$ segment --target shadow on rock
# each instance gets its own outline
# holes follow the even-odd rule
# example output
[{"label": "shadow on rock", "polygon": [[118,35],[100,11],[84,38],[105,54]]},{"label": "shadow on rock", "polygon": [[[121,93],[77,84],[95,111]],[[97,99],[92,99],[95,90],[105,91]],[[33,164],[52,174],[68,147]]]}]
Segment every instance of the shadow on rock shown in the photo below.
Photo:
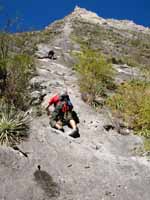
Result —
[{"label": "shadow on rock", "polygon": [[60,193],[59,191],[59,187],[58,184],[53,181],[53,178],[45,171],[37,170],[34,172],[34,176],[35,180],[38,184],[43,190],[48,197],[58,197]]}]

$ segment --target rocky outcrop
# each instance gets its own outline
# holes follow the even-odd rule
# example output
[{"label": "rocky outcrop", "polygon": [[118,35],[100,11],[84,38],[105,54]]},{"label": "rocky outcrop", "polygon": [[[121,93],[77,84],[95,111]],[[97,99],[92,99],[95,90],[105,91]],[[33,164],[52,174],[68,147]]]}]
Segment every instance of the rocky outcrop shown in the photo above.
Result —
[{"label": "rocky outcrop", "polygon": [[92,12],[80,7],[76,6],[74,10],[69,17],[74,18],[82,19],[87,21],[93,23],[106,26],[115,28],[123,30],[129,30],[138,32],[142,32],[146,34],[150,34],[150,29],[147,27],[146,29],[144,26],[135,24],[133,21],[125,20],[106,19],[103,18],[98,16],[96,13]]}]

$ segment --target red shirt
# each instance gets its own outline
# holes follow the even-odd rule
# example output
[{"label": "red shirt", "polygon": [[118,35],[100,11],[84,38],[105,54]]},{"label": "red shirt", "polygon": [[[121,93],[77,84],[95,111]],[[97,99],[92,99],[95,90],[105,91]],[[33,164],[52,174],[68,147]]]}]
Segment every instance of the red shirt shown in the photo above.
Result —
[{"label": "red shirt", "polygon": [[56,106],[59,102],[60,100],[58,95],[56,95],[49,100],[49,105],[55,104],[54,105],[55,108]]},{"label": "red shirt", "polygon": [[[60,96],[58,95],[56,95],[50,99],[49,102],[49,106],[53,105],[53,103],[55,108],[61,101],[60,100]],[[65,102],[62,104],[62,112],[66,112],[73,109],[72,103],[71,103],[69,98],[70,105]]]}]

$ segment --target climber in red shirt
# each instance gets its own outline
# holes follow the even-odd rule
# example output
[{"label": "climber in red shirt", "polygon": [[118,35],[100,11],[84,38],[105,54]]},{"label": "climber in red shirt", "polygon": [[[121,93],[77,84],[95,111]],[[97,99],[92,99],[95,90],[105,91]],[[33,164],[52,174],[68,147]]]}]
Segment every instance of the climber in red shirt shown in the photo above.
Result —
[{"label": "climber in red shirt", "polygon": [[[63,126],[65,125],[69,125],[73,130],[72,131],[69,135],[73,137],[78,137],[80,136],[78,130],[77,123],[79,123],[79,120],[75,112],[74,110],[73,112],[73,106],[71,102],[68,94],[67,91],[63,91],[60,95],[56,95],[52,97],[49,101],[48,105],[46,108],[48,115],[50,115],[51,114],[50,119],[50,124],[52,128],[55,128],[64,132]],[[54,105],[54,111],[50,114],[49,107],[52,105]]]}]

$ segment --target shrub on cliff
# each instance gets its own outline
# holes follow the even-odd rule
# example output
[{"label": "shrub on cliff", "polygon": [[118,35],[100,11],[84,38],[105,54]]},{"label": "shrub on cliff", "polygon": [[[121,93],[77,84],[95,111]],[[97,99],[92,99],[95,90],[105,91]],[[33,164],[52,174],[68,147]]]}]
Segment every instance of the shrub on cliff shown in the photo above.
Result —
[{"label": "shrub on cliff", "polygon": [[111,88],[111,87],[113,84],[113,78],[114,72],[110,63],[108,63],[103,55],[97,51],[84,47],[80,53],[76,53],[77,63],[75,67],[77,71],[78,71],[80,76],[79,81],[81,92],[85,92],[91,95],[92,96],[92,100],[94,100],[97,95],[101,95],[104,94],[106,89]]},{"label": "shrub on cliff", "polygon": [[27,108],[29,100],[28,89],[28,84],[31,77],[31,75],[34,70],[34,62],[33,58],[29,55],[24,53],[25,54],[16,54],[16,53],[12,51],[13,47],[12,35],[2,32],[4,33],[0,33],[0,98],[2,98],[6,103],[11,104],[18,108],[23,109],[23,110]]},{"label": "shrub on cliff", "polygon": [[27,106],[29,101],[28,86],[30,78],[31,78],[31,74],[33,70],[33,61],[31,57],[27,55],[23,54],[21,55],[17,55],[10,59],[9,60],[7,64],[7,70],[8,74],[7,77],[5,90],[4,97],[9,104],[13,104],[17,107],[24,110]]},{"label": "shrub on cliff", "polygon": [[150,138],[150,83],[145,81],[134,80],[124,84],[119,87],[115,95],[114,95],[107,100],[107,105],[109,105],[114,113],[119,117],[122,117],[135,131],[135,132],[148,138]]}]

